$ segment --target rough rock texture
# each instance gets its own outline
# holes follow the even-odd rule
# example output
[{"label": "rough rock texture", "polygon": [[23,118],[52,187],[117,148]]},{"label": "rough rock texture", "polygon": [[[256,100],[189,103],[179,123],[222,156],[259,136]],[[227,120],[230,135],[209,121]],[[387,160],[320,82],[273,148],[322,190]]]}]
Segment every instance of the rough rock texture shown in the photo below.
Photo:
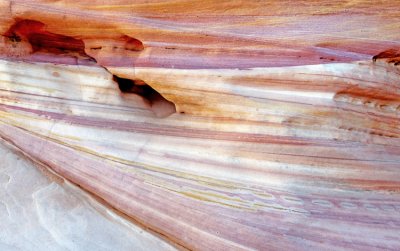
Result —
[{"label": "rough rock texture", "polygon": [[106,1],[11,1],[1,1],[0,31],[3,35],[0,45],[0,136],[37,161],[47,166],[65,178],[98,196],[114,207],[180,247],[199,250],[333,250],[400,249],[400,65],[400,4],[395,1],[318,1],[318,5],[305,1]]}]

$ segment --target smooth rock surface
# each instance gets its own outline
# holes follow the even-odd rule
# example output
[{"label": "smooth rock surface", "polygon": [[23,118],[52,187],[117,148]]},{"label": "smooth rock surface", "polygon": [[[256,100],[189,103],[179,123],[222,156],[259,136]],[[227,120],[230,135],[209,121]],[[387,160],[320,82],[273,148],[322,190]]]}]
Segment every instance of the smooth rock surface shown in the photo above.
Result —
[{"label": "smooth rock surface", "polygon": [[43,175],[41,171],[23,156],[14,153],[15,149],[11,149],[9,144],[1,140],[0,150],[0,250],[4,251],[27,250],[77,250],[101,250],[105,251],[118,250],[175,250],[174,248],[157,237],[136,226],[96,201],[84,192],[59,178],[55,181]]}]

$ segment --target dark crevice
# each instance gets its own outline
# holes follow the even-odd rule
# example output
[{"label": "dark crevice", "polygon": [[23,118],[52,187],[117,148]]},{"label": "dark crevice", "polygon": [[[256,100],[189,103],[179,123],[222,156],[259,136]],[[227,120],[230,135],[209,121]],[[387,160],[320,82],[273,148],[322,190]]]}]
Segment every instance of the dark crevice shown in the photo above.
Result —
[{"label": "dark crevice", "polygon": [[398,48],[394,48],[383,51],[376,55],[372,57],[373,62],[375,62],[378,60],[382,59],[386,60],[387,63],[392,63],[397,66],[398,65],[400,65],[400,49]]},{"label": "dark crevice", "polygon": [[[53,54],[59,57],[64,56],[74,57],[79,65],[78,58],[85,61],[97,63],[96,59],[86,54],[83,40],[69,36],[48,32],[45,28],[45,24],[38,21],[26,19],[21,20],[19,18],[8,30],[4,35],[13,43],[18,43],[22,41],[27,41],[32,48],[32,55],[41,52]],[[154,89],[143,81],[138,79],[134,80],[122,78],[113,74],[113,79],[118,85],[121,92],[135,94],[141,96],[146,102],[157,117],[166,117],[176,112],[175,104],[166,99]],[[123,43],[122,48],[131,51],[140,51],[144,49],[143,43],[139,40],[126,35],[124,35],[116,39]],[[49,59],[51,63],[57,62],[57,57],[50,56]],[[101,50],[103,46],[90,47],[91,50]],[[102,67],[109,72],[106,67],[99,65]]]},{"label": "dark crevice", "polygon": [[84,57],[88,57],[87,56],[84,50],[85,48],[83,41],[72,37],[53,33],[46,31],[44,23],[33,20],[26,19],[17,21],[9,29],[4,35],[9,38],[13,42],[19,42],[23,40],[28,41],[32,48],[33,53],[40,51],[43,52],[47,52],[55,54],[59,54],[74,53]]},{"label": "dark crevice", "polygon": [[131,93],[136,94],[142,97],[150,106],[152,110],[156,115],[158,117],[166,117],[176,112],[176,108],[174,103],[166,99],[159,93],[154,89],[143,81],[138,79],[134,80],[123,78],[113,75],[113,80],[118,83],[119,88],[122,93]]}]

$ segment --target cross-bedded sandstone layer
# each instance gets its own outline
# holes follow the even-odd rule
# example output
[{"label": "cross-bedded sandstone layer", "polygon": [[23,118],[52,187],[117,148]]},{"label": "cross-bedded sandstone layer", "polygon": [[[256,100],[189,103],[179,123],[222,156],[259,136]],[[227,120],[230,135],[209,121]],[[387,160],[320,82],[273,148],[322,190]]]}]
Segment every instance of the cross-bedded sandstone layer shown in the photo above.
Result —
[{"label": "cross-bedded sandstone layer", "polygon": [[382,1],[380,5],[365,1],[319,1],[317,5],[306,1],[249,1],[108,1],[49,1],[3,1],[0,28],[3,35],[0,50],[0,135],[28,155],[84,189],[95,194],[119,210],[182,248],[207,250],[358,249],[399,249],[400,213],[400,106],[399,51],[400,5],[393,1]]}]

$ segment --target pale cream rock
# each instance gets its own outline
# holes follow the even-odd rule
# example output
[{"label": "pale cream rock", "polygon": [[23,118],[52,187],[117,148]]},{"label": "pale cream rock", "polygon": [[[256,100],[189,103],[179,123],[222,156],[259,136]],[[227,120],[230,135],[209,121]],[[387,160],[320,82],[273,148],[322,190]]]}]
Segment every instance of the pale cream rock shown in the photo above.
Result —
[{"label": "pale cream rock", "polygon": [[84,192],[68,182],[58,183],[48,178],[32,163],[13,151],[7,143],[1,140],[0,149],[0,250],[4,251],[27,250],[105,250],[174,250],[173,247],[159,238],[122,218],[104,206],[100,204]]}]

